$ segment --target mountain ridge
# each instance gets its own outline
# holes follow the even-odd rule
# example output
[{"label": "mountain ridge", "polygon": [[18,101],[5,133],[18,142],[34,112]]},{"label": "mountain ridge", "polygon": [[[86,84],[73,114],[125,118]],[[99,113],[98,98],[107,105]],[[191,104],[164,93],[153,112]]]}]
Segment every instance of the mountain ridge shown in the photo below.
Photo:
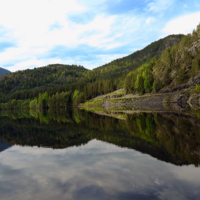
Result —
[{"label": "mountain ridge", "polygon": [[[116,68],[123,74],[127,71],[132,71],[130,70],[135,69],[141,65],[146,59],[151,58],[155,56],[160,57],[162,53],[167,47],[171,47],[176,43],[180,41],[184,36],[183,34],[179,34],[177,35],[170,35],[166,37],[160,39],[154,42],[153,42],[142,49],[132,53],[132,54],[129,55],[122,58],[117,59],[112,61],[111,62],[93,69],[95,71],[97,71],[101,73],[102,70],[105,70],[105,68]],[[106,76],[106,74],[105,73],[101,76]],[[114,72],[113,74],[115,75],[116,73]],[[107,70],[109,74],[109,72],[107,69],[106,72]]]},{"label": "mountain ridge", "polygon": [[0,67],[0,76],[3,75],[10,73],[10,71]]},{"label": "mountain ridge", "polygon": [[155,56],[159,56],[163,50],[167,47],[171,46],[175,43],[181,40],[184,36],[182,35],[171,35],[152,43],[143,49],[133,53],[130,55],[120,59],[115,60],[103,66],[101,66],[92,70],[88,70],[82,66],[72,65],[55,64],[51,64],[47,66],[36,68],[31,70],[29,69],[8,74],[0,78],[0,102],[7,102],[11,99],[24,99],[38,97],[39,93],[43,93],[46,91],[51,95],[62,92],[73,91],[78,90],[85,93],[84,98],[86,100],[94,97],[102,93],[107,93],[117,89],[123,87],[123,82],[125,77],[128,72],[139,67],[143,63],[147,61],[147,58],[151,58]]}]

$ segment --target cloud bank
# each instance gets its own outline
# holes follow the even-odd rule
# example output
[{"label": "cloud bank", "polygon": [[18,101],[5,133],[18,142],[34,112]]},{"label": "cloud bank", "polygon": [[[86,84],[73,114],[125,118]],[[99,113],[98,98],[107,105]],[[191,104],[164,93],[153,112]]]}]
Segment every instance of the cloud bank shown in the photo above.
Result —
[{"label": "cloud bank", "polygon": [[200,6],[197,0],[193,0],[188,3],[186,0],[163,0],[162,2],[157,0],[143,0],[139,1],[133,0],[105,0],[98,2],[82,0],[36,0],[32,1],[20,0],[16,1],[8,0],[0,0],[0,56],[1,66],[9,70],[14,71],[30,68],[38,67],[54,63],[73,64],[79,64],[91,69],[98,66],[102,65],[115,59],[132,53],[136,50],[144,48],[148,44],[169,34],[184,33],[190,32],[197,26],[200,13]]}]

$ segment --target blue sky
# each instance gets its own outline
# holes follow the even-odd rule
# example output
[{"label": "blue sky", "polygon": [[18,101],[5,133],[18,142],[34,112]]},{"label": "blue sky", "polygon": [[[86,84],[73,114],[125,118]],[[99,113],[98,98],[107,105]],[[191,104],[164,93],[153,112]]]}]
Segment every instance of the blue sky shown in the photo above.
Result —
[{"label": "blue sky", "polygon": [[200,23],[200,2],[197,0],[161,0],[102,0],[97,2],[90,0],[19,0],[15,1],[11,0],[0,0],[0,66],[9,70],[14,71],[43,66],[54,63],[73,64],[82,65],[87,68],[90,69],[100,66],[113,60],[130,54],[137,50],[141,49],[153,42],[170,34],[189,33]]}]

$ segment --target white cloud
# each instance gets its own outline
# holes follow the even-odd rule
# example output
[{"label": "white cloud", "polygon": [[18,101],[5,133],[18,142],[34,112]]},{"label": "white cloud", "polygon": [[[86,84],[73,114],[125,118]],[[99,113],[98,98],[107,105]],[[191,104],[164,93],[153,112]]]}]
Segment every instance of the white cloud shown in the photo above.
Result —
[{"label": "white cloud", "polygon": [[30,60],[19,62],[18,61],[15,65],[8,67],[7,66],[7,70],[8,70],[12,72],[16,71],[16,69],[19,70],[32,69],[36,67],[40,67],[45,66],[49,64],[54,64],[61,63],[61,59],[48,59],[44,60],[30,59],[32,60],[28,59]]},{"label": "white cloud", "polygon": [[[1,61],[3,64],[14,61],[20,63],[8,68],[14,71],[25,68],[23,60],[35,61],[33,64],[42,62],[34,59],[39,55],[41,55],[57,45],[63,45],[71,47],[74,47],[80,44],[85,44],[97,47],[102,47],[105,43],[113,40],[113,38],[104,38],[111,33],[111,26],[115,20],[115,16],[107,16],[101,15],[94,18],[95,19],[87,24],[77,24],[69,21],[67,17],[68,13],[77,13],[85,11],[87,8],[79,4],[75,1],[67,0],[36,0],[32,1],[22,0],[15,1],[9,0],[0,0],[0,26],[2,26],[9,31],[7,36],[17,43],[17,47],[13,48],[9,48],[4,52],[0,53]],[[93,30],[98,31],[98,33],[91,36],[79,39],[82,33]],[[59,24],[61,28],[59,29],[49,29],[55,23]]]},{"label": "white cloud", "polygon": [[174,4],[176,0],[154,0],[154,1],[147,4],[147,10],[149,11],[156,12],[154,13],[160,12],[167,9],[172,5]]},{"label": "white cloud", "polygon": [[[11,0],[0,0],[0,28],[5,27],[5,34],[0,35],[0,42],[5,41],[12,43],[14,47],[7,48],[4,52],[0,52],[1,63],[1,67],[8,65],[12,63],[16,63],[13,67],[7,68],[13,71],[26,68],[25,64],[30,64],[27,68],[34,65],[38,66],[41,64],[51,62],[42,55],[47,56],[49,50],[56,49],[53,47],[60,45],[74,49],[81,45],[104,49],[105,51],[123,46],[127,46],[127,53],[136,48],[138,49],[142,48],[141,44],[158,39],[155,35],[160,35],[161,28],[165,34],[172,33],[186,33],[196,27],[200,18],[199,14],[188,19],[190,20],[182,19],[180,23],[177,19],[170,21],[163,29],[163,25],[166,22],[165,15],[171,5],[177,1],[171,0],[154,0],[152,1],[146,0],[146,8],[141,14],[137,12],[111,15],[107,11],[107,1],[105,0],[98,2],[83,0],[36,0],[32,1],[22,0],[15,1]],[[81,14],[91,15],[93,20],[86,23],[77,23],[69,20],[72,13],[74,17],[77,14],[81,22]],[[102,61],[108,62],[111,60],[102,60],[90,61],[84,54],[85,58],[81,64],[88,68],[92,68],[101,65]],[[69,60],[60,59],[60,62],[69,64],[76,63],[76,58],[72,56]],[[56,24],[59,28],[53,28]],[[94,14],[95,9],[99,11]],[[45,59],[42,61],[36,58]],[[121,54],[125,53],[124,49]],[[160,18],[157,20],[158,14]],[[156,34],[148,34],[151,32]],[[184,20],[188,22],[185,24]],[[98,58],[101,58],[100,54]],[[30,63],[33,60],[33,64]]]},{"label": "white cloud", "polygon": [[196,12],[191,14],[182,16],[178,18],[172,20],[168,22],[162,30],[164,32],[168,34],[181,34],[179,33],[186,34],[191,33],[193,29],[195,29],[198,24],[199,24],[200,20],[200,12]]},{"label": "white cloud", "polygon": [[153,17],[152,17],[150,17],[145,21],[147,25],[151,25],[149,24],[155,20]]},{"label": "white cloud", "polygon": [[109,45],[105,48],[107,49],[111,49],[122,46],[124,45],[121,43],[114,43]]},{"label": "white cloud", "polygon": [[[111,198],[117,194],[129,194],[130,192],[144,196],[155,197],[162,199],[184,199],[186,195],[197,200],[198,193],[199,177],[200,179],[199,169],[192,166],[185,166],[179,167],[159,161],[146,154],[143,154],[130,149],[122,148],[96,140],[92,140],[88,144],[77,147],[72,147],[64,149],[37,148],[14,146],[0,153],[0,166],[1,174],[0,185],[2,186],[1,195],[2,199],[51,199],[95,199],[91,198],[102,194],[102,198],[106,196]],[[22,193],[22,188],[27,192]],[[90,195],[85,195],[85,191]],[[93,194],[96,196],[91,196]]]},{"label": "white cloud", "polygon": [[105,17],[102,14],[101,16],[97,16],[94,20],[89,23],[85,25],[79,24],[74,24],[72,25],[73,31],[73,35],[76,35],[76,38],[80,35],[87,31],[90,31],[95,30],[99,32],[101,32],[100,33],[92,35],[92,36],[82,38],[81,40],[76,40],[76,44],[87,44],[91,46],[100,47],[102,47],[102,43],[109,42],[107,41],[111,39],[105,39],[103,38],[110,34],[111,30],[111,26],[114,22],[116,17],[115,16]]},{"label": "white cloud", "polygon": [[[66,18],[68,13],[73,12],[83,11],[84,7],[76,3],[76,1],[54,0],[50,1],[44,0],[25,1],[27,0],[11,1],[7,0],[0,3],[0,25],[1,25],[12,30],[11,36],[17,40],[19,46],[35,47],[46,45],[51,46],[58,41],[57,37],[58,38],[62,37],[63,41],[64,42],[68,35],[65,34],[65,38],[63,38],[62,31],[55,30],[53,31],[49,31],[50,26],[56,22],[57,22],[64,27],[64,31],[66,34],[66,29],[69,29],[69,24]],[[67,34],[71,33],[69,30]]]}]

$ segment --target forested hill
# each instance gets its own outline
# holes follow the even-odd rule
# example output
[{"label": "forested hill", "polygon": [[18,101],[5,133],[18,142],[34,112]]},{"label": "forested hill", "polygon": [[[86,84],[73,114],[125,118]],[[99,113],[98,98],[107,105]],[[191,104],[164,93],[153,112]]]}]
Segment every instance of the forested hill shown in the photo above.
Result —
[{"label": "forested hill", "polygon": [[7,102],[13,99],[17,100],[32,99],[39,96],[39,93],[43,93],[47,92],[50,97],[56,93],[67,92],[71,91],[72,93],[77,90],[82,93],[80,101],[85,101],[94,97],[100,94],[105,94],[107,93],[123,87],[124,78],[129,71],[136,69],[149,59],[155,56],[160,56],[162,52],[167,48],[180,41],[183,35],[171,35],[163,39],[157,41],[147,46],[147,47],[128,56],[114,61],[103,66],[96,68],[92,70],[85,69],[84,67],[75,65],[69,65],[55,64],[33,69],[32,70],[28,69],[26,70],[8,74],[0,78],[0,102]]},{"label": "forested hill", "polygon": [[6,74],[10,73],[11,72],[7,70],[0,67],[0,76]]},{"label": "forested hill", "polygon": [[0,81],[1,84],[5,83],[5,89],[10,90],[17,90],[30,89],[38,87],[53,87],[57,85],[69,84],[74,83],[80,81],[87,81],[87,74],[88,70],[81,66],[71,65],[53,64],[47,66],[38,68],[34,68],[33,70],[29,69],[9,74],[1,78]]},{"label": "forested hill", "polygon": [[[80,66],[72,65],[53,64],[44,67],[29,69],[8,74],[2,77],[0,77],[0,99],[6,97],[5,101],[6,101],[13,98],[12,96],[14,96],[14,98],[21,99],[20,95],[18,98],[18,93],[21,93],[29,91],[30,93],[34,89],[35,91],[38,90],[50,88],[54,88],[58,86],[68,85],[79,82],[84,82],[84,83],[88,81],[88,73],[90,70],[83,68],[85,67]],[[31,96],[32,97],[39,95],[36,92],[35,95]],[[24,96],[23,99],[25,98]]]},{"label": "forested hill", "polygon": [[[163,51],[161,56],[159,59],[153,58],[136,70],[131,71],[126,77],[124,86],[127,93],[133,93],[137,92],[141,94],[145,93],[154,92],[168,92],[181,91],[181,95],[184,95],[184,98],[188,97],[194,93],[200,93],[200,30],[200,24],[193,30],[192,34],[188,34],[187,36],[183,37],[181,41],[173,46],[168,48]],[[197,88],[194,91],[194,86]]]},{"label": "forested hill", "polygon": [[137,68],[146,61],[146,60],[155,56],[160,57],[162,53],[166,48],[171,47],[176,43],[181,41],[180,40],[185,36],[181,34],[177,35],[170,35],[164,38],[152,43],[143,49],[135,52],[130,55],[120,59],[117,59],[111,62],[100,67],[94,69],[93,72],[98,76],[96,77],[100,77],[103,79],[116,78],[120,77],[130,71]]}]

